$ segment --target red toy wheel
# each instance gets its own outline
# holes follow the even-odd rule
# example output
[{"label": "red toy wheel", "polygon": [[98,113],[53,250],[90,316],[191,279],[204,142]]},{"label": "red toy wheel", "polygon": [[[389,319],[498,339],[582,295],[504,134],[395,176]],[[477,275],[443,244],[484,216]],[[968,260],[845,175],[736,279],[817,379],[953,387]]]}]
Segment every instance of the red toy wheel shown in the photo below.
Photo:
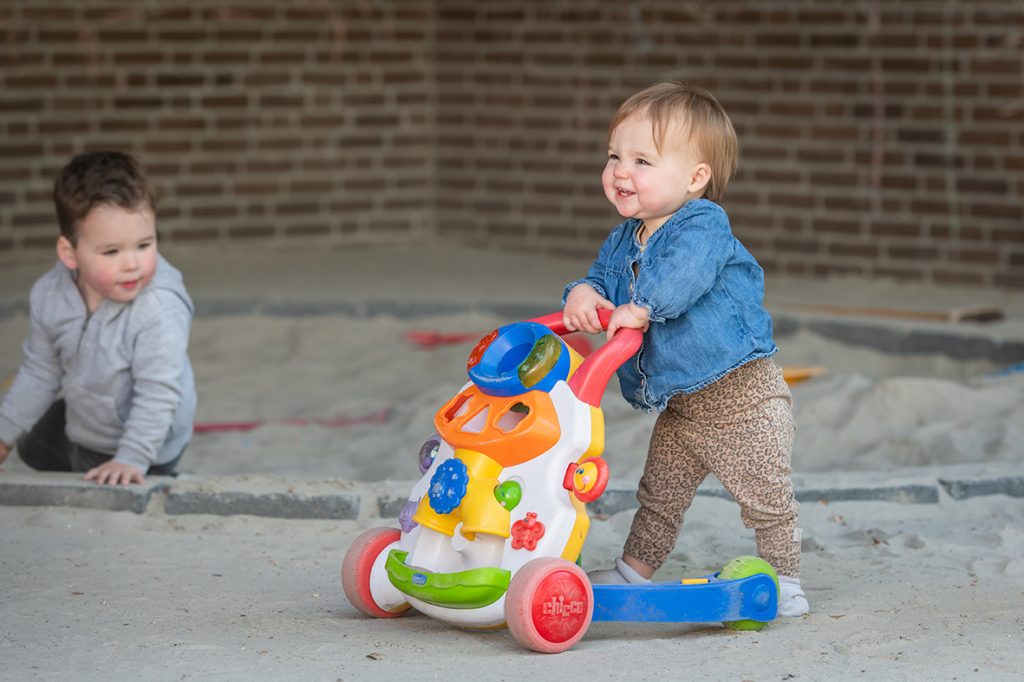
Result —
[{"label": "red toy wheel", "polygon": [[376,560],[388,547],[399,540],[401,535],[400,530],[389,528],[372,528],[365,531],[354,540],[345,555],[341,568],[341,580],[343,589],[351,604],[367,615],[383,618],[392,618],[401,615],[409,608],[408,603],[390,612],[374,601],[371,590],[371,571]]},{"label": "red toy wheel", "polygon": [[528,562],[513,577],[506,594],[505,615],[508,628],[513,637],[526,648],[543,653],[558,653],[569,649],[586,634],[593,615],[594,604],[592,587],[583,570],[577,565],[559,558],[540,558]]}]

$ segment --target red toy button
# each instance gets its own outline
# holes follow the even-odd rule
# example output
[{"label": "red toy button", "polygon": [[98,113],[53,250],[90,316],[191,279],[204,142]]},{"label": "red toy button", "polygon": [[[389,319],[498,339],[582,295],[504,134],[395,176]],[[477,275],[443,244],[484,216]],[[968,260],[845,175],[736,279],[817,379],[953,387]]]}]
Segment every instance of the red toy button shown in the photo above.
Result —
[{"label": "red toy button", "polygon": [[545,528],[543,523],[537,520],[537,512],[527,512],[526,517],[515,522],[511,529],[511,535],[512,541],[510,546],[514,549],[525,549],[528,551],[534,551],[540,538],[542,538],[545,532]]}]

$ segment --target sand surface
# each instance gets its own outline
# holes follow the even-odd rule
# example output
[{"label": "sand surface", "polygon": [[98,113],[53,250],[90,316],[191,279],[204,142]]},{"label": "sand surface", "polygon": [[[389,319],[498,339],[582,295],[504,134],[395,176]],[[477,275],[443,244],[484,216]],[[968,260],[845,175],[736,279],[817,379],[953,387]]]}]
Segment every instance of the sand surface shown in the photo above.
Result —
[{"label": "sand surface", "polygon": [[[1024,499],[985,497],[933,505],[846,503],[804,505],[804,579],[814,612],[802,618],[779,620],[761,632],[734,633],[717,626],[598,623],[573,650],[553,656],[524,652],[506,632],[464,632],[422,616],[380,620],[359,616],[343,597],[337,570],[345,548],[362,528],[378,522],[290,521],[251,517],[172,516],[50,508],[5,508],[0,515],[4,591],[0,592],[2,679],[152,680],[253,679],[368,680],[429,679],[549,680],[586,679],[815,680],[1019,680],[1024,639]],[[698,497],[678,548],[662,571],[665,576],[700,575],[719,569],[726,558],[750,552],[754,542],[729,501]],[[608,562],[620,549],[628,512],[595,523],[583,558],[594,563]]]},{"label": "sand surface", "polygon": [[[409,319],[386,316],[359,318],[335,314],[299,317],[244,315],[201,317],[194,322],[191,351],[199,393],[198,426],[206,431],[196,434],[179,468],[184,473],[204,476],[249,473],[341,478],[359,481],[415,478],[418,446],[433,433],[433,414],[466,382],[465,361],[475,339],[424,349],[406,340],[407,333],[426,330],[475,337],[510,321],[492,314],[461,313]],[[805,473],[986,462],[1013,463],[1024,461],[1024,371],[998,375],[996,365],[982,361],[959,362],[938,356],[892,357],[876,351],[847,347],[806,333],[781,339],[779,362],[786,366],[807,358],[828,373],[792,387],[798,431],[794,448],[794,470]],[[654,415],[633,409],[621,399],[614,379],[604,397],[608,459],[616,485],[633,486],[640,477]],[[0,322],[0,337],[6,340],[5,368],[13,374],[23,317]]]},{"label": "sand surface", "polygon": [[[506,633],[464,633],[421,616],[385,621],[360,618],[342,596],[336,573],[345,549],[360,530],[392,519],[339,522],[104,512],[61,508],[0,508],[2,595],[0,599],[0,679],[372,679],[569,679],[686,678],[701,679],[1019,679],[1024,625],[1024,500],[1000,495],[920,505],[856,502],[803,504],[804,580],[813,614],[776,623],[761,633],[731,633],[717,627],[598,624],[574,650],[554,657],[524,653]],[[191,347],[201,400],[197,423],[229,430],[195,435],[180,469],[193,478],[259,473],[356,481],[415,479],[417,447],[431,432],[434,411],[463,383],[471,339],[420,350],[404,337],[410,330],[479,335],[511,320],[498,314],[464,310],[413,318],[402,316],[203,314],[195,320]],[[797,472],[889,471],[969,462],[1004,466],[1024,462],[1024,375],[983,359],[964,362],[933,354],[898,358],[801,334],[781,339],[780,364],[825,366],[826,375],[793,387],[798,428],[793,465]],[[219,260],[205,254],[177,254],[196,302],[378,300],[409,302],[527,300],[557,308],[560,285],[586,263],[495,254],[427,252],[332,253],[239,254]],[[699,497],[688,515],[679,544],[658,577],[666,579],[715,571],[733,556],[754,552],[753,538],[730,501]],[[616,486],[636,485],[654,417],[628,408],[612,384],[605,396],[608,458]],[[953,291],[940,301],[915,288],[869,283],[816,286],[817,295],[859,304],[898,299],[916,307],[978,302],[979,292]],[[631,512],[596,520],[583,555],[589,567],[608,564],[621,549]],[[8,379],[17,367],[26,318],[16,311],[0,318],[0,377]],[[4,300],[17,302],[40,269],[23,265],[0,272]],[[816,302],[806,286],[785,285],[774,294],[769,280],[769,303]],[[512,294],[495,282],[495,272],[530,272]],[[1011,315],[1007,333],[1021,320],[1018,297],[997,298]],[[448,258],[458,263],[458,283],[429,267]],[[13,457],[3,468],[23,471]]]}]

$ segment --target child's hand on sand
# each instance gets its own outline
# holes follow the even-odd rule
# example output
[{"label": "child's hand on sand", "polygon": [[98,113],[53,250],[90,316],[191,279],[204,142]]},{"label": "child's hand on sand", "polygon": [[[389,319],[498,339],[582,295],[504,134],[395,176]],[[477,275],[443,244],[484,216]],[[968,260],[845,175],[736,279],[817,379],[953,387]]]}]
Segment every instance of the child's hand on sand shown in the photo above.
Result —
[{"label": "child's hand on sand", "polygon": [[584,331],[590,333],[599,333],[602,329],[597,310],[601,308],[614,310],[616,306],[603,297],[592,287],[586,284],[580,284],[573,288],[567,297],[563,312],[563,322],[568,331]]},{"label": "child's hand on sand", "polygon": [[99,484],[122,485],[128,485],[132,483],[144,484],[145,480],[142,471],[131,465],[112,461],[108,461],[101,465],[93,468],[86,472],[84,480],[90,480]]},{"label": "child's hand on sand", "polygon": [[611,339],[619,328],[634,328],[646,332],[649,326],[649,311],[645,308],[631,303],[627,303],[615,308],[609,321],[607,332],[607,338]]}]

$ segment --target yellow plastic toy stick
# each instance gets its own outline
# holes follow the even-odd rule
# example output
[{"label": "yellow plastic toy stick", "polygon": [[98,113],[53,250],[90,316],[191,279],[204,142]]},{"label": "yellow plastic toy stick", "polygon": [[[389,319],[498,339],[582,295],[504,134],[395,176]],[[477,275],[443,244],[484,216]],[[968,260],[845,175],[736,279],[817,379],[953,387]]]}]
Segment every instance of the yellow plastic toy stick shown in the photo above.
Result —
[{"label": "yellow plastic toy stick", "polygon": [[784,378],[787,384],[791,386],[815,377],[825,374],[827,370],[823,367],[783,367],[782,369]]}]

